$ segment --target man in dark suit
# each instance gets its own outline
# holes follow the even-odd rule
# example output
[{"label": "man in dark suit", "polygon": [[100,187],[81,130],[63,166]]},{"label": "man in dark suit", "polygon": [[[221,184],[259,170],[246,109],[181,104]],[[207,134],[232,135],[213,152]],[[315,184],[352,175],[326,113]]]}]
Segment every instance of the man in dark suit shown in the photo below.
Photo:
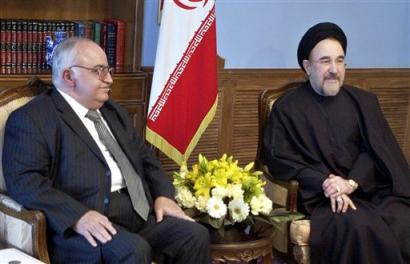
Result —
[{"label": "man in dark suit", "polygon": [[[10,115],[6,125],[3,159],[3,165],[8,191],[12,197],[26,207],[43,211],[47,218],[51,259],[53,263],[151,263],[153,256],[160,263],[210,263],[210,245],[208,231],[185,214],[173,199],[174,190],[170,181],[165,175],[159,162],[137,135],[125,110],[109,100],[110,87],[113,81],[104,51],[95,43],[87,39],[69,38],[58,45],[53,56],[53,87]],[[123,156],[118,156],[107,143],[95,121],[89,116],[90,110],[101,116],[104,129]],[[129,182],[136,179],[142,191],[138,192]],[[124,162],[129,165],[126,172],[123,166]],[[147,211],[140,210],[146,204]]]}]

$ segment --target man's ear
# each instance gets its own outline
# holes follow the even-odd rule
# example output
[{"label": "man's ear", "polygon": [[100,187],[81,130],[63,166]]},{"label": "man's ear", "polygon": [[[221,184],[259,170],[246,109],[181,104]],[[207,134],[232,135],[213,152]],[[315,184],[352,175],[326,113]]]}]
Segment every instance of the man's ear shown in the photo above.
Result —
[{"label": "man's ear", "polygon": [[62,75],[62,78],[67,85],[72,86],[76,85],[75,84],[75,82],[72,77],[72,72],[68,69],[64,70],[64,71]]},{"label": "man's ear", "polygon": [[305,60],[302,61],[303,67],[307,75],[310,76],[310,65],[309,61],[305,59]]}]

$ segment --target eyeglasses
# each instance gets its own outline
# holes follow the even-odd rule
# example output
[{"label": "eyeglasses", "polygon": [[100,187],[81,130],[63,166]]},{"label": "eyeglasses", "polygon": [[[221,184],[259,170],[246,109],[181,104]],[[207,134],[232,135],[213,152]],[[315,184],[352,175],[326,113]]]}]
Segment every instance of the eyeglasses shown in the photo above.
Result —
[{"label": "eyeglasses", "polygon": [[88,70],[92,72],[97,75],[98,75],[99,79],[102,81],[106,78],[107,74],[113,75],[114,68],[107,66],[101,65],[97,65],[91,68],[89,67],[78,65],[73,65],[68,68],[70,69],[76,67]]}]

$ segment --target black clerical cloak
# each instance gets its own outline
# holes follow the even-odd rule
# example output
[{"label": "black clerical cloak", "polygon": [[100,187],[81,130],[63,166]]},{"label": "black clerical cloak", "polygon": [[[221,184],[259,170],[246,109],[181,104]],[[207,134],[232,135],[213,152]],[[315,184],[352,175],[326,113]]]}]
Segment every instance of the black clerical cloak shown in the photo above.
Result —
[{"label": "black clerical cloak", "polygon": [[[303,209],[311,217],[311,233],[310,238],[312,263],[381,263],[388,262],[401,263],[410,262],[410,174],[408,165],[392,132],[383,115],[375,95],[360,89],[344,85],[338,95],[333,97],[324,97],[316,94],[308,82],[300,87],[283,95],[274,104],[264,137],[264,158],[272,174],[279,179],[285,180],[296,179],[300,185],[299,192]],[[344,214],[331,213],[329,198],[325,198],[321,185],[330,173],[355,180],[361,187],[350,195],[358,210],[349,210]]]}]

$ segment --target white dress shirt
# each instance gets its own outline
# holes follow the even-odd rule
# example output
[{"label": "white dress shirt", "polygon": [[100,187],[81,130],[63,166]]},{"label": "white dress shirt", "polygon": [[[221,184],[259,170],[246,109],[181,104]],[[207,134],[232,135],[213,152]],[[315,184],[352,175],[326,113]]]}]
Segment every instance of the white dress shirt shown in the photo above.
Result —
[{"label": "white dress shirt", "polygon": [[[71,107],[83,123],[101,151],[110,169],[111,173],[111,192],[118,190],[125,187],[125,182],[121,172],[117,164],[113,158],[108,150],[99,138],[98,133],[96,129],[93,121],[86,117],[87,112],[88,113],[89,109],[88,109],[79,103],[72,97],[63,91],[57,88],[57,90],[63,97]],[[103,122],[113,137],[115,140],[115,138],[105,120],[101,114]]]}]

